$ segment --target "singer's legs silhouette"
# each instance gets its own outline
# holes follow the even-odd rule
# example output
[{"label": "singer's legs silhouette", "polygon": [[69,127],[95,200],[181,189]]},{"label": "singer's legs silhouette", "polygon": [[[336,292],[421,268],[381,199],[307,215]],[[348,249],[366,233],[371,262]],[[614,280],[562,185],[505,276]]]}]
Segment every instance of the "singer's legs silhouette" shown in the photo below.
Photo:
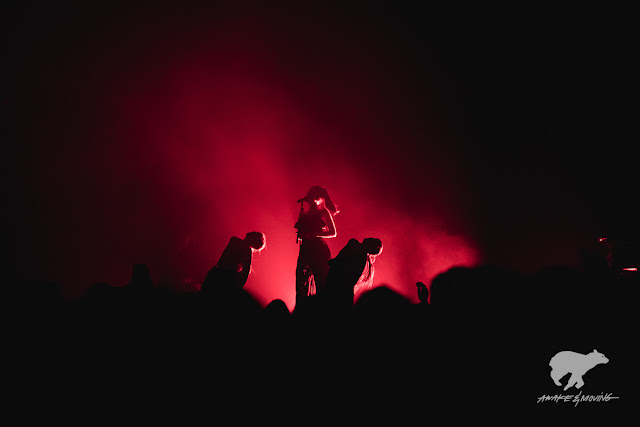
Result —
[{"label": "singer's legs silhouette", "polygon": [[296,271],[296,304],[301,300],[310,295],[321,293],[324,291],[329,268],[328,262],[331,257],[329,249],[325,241],[319,240],[304,241],[300,247],[300,251]]},{"label": "singer's legs silhouette", "polygon": [[303,299],[316,293],[314,278],[314,276],[309,266],[298,265],[296,272],[296,306]]}]

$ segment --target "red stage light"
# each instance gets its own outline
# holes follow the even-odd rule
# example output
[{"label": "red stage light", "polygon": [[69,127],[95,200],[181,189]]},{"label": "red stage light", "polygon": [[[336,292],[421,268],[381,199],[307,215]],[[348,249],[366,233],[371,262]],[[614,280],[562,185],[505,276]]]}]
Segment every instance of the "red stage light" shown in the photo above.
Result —
[{"label": "red stage light", "polygon": [[626,271],[633,271],[637,272],[638,269],[635,267],[632,267],[628,268],[624,268],[621,270]]}]

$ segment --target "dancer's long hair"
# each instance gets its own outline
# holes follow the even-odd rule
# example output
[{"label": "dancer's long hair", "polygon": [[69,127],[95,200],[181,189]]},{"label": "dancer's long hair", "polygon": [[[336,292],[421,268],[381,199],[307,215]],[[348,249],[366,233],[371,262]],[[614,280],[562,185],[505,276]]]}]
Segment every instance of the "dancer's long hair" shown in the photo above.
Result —
[{"label": "dancer's long hair", "polygon": [[381,240],[374,238],[367,238],[363,240],[363,245],[365,246],[367,254],[367,260],[363,271],[354,287],[354,295],[361,292],[367,291],[372,289],[374,275],[375,271],[374,266],[375,259],[382,253],[383,247]]}]

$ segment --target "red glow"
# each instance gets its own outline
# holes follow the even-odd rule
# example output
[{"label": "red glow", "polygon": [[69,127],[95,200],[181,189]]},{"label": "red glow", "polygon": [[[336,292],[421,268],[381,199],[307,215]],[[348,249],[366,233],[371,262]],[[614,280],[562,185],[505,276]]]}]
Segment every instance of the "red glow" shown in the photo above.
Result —
[{"label": "red glow", "polygon": [[[363,199],[362,192],[369,184],[365,165],[333,160],[330,168],[328,162],[305,162],[296,148],[300,133],[339,144],[344,140],[339,128],[326,129],[296,109],[283,93],[256,77],[230,71],[209,70],[207,63],[174,70],[170,79],[173,90],[167,97],[182,100],[164,104],[181,106],[168,112],[149,106],[142,108],[148,95],[141,92],[139,101],[132,98],[121,108],[138,124],[140,133],[150,133],[145,139],[155,142],[156,160],[161,169],[170,171],[172,182],[167,185],[187,195],[198,209],[189,215],[180,214],[182,223],[177,226],[196,228],[201,240],[200,250],[207,254],[221,254],[229,235],[240,236],[252,229],[263,231],[269,240],[269,247],[254,254],[251,276],[244,288],[265,304],[276,298],[282,299],[291,310],[295,300],[295,269],[298,247],[294,242],[294,226],[298,213],[297,199],[309,186],[319,183],[327,187],[336,203],[343,207],[342,214],[334,219],[338,237],[328,241],[333,257],[352,238],[376,237],[382,240],[386,251],[377,259],[374,286],[384,284],[414,301],[418,301],[414,283],[418,281],[428,283],[438,274],[458,265],[470,266],[477,262],[477,253],[463,236],[452,234],[426,209],[418,220],[404,210],[385,207],[384,201],[403,194],[386,194],[381,190],[377,200]],[[311,146],[305,149],[313,157],[317,147]],[[165,124],[160,129],[154,124],[159,121]],[[173,119],[159,120],[166,114]],[[205,106],[203,98],[210,99]]]},{"label": "red glow", "polygon": [[[466,192],[461,163],[447,143],[454,139],[438,129],[438,121],[424,105],[416,122],[394,106],[407,100],[388,89],[387,81],[399,81],[406,68],[381,68],[379,52],[358,49],[357,30],[347,39],[318,25],[319,37],[298,42],[290,39],[290,28],[273,31],[259,14],[241,13],[242,19],[214,24],[207,21],[185,24],[179,34],[150,46],[140,54],[136,48],[121,61],[99,55],[82,61],[110,72],[88,73],[82,87],[94,104],[85,115],[93,120],[73,131],[73,164],[63,170],[85,196],[80,210],[63,203],[75,215],[71,231],[77,240],[61,239],[73,247],[80,260],[51,264],[62,272],[54,278],[63,283],[73,279],[85,287],[99,280],[114,284],[127,283],[131,263],[147,263],[156,283],[183,283],[185,275],[178,263],[196,265],[187,280],[194,287],[217,261],[230,237],[256,230],[265,233],[270,245],[254,253],[251,274],[245,288],[265,305],[278,297],[292,310],[295,299],[295,271],[298,247],[294,242],[299,197],[313,185],[325,186],[342,213],[334,219],[338,237],[327,240],[333,257],[352,238],[380,237],[386,250],[377,258],[374,286],[385,284],[417,303],[415,281],[426,282],[454,265],[472,265],[479,260],[473,244],[460,229],[464,225],[464,208],[457,205]],[[123,45],[112,48],[126,51],[137,44],[122,36]],[[193,240],[188,250],[178,250],[188,235]],[[314,55],[300,57],[299,47]],[[94,228],[90,234],[84,228],[88,223]],[[384,53],[394,58],[395,49]],[[75,103],[84,106],[83,97]]]},{"label": "red glow", "polygon": [[[402,209],[389,206],[389,201],[411,196],[413,190],[405,188],[399,171],[392,174],[399,184],[395,189],[387,172],[372,178],[368,158],[335,158],[334,151],[353,145],[368,153],[368,142],[380,137],[361,130],[362,141],[354,141],[339,124],[328,125],[322,115],[316,116],[312,108],[301,109],[292,91],[256,64],[249,73],[243,64],[226,63],[223,67],[199,58],[207,55],[197,55],[193,62],[162,71],[161,88],[150,84],[130,89],[125,102],[119,104],[121,120],[133,128],[140,139],[139,148],[162,174],[153,177],[154,183],[174,200],[184,200],[189,210],[177,205],[168,212],[175,217],[174,233],[190,233],[197,236],[202,272],[211,267],[231,235],[241,236],[249,230],[260,230],[269,240],[269,247],[254,253],[251,276],[244,287],[264,305],[276,298],[283,300],[292,311],[295,301],[295,270],[298,248],[294,241],[299,195],[313,185],[324,185],[343,212],[335,220],[337,236],[328,242],[333,257],[352,238],[376,237],[382,240],[386,252],[377,258],[373,287],[384,284],[417,303],[416,281],[428,283],[437,275],[454,266],[473,266],[479,259],[468,239],[449,230],[428,208],[421,208],[420,219]],[[457,197],[435,195],[447,184],[441,182],[437,191],[434,186],[423,187],[423,199],[441,205]],[[374,183],[387,180],[375,198],[363,196]],[[159,93],[163,93],[164,103],[148,103]],[[387,158],[387,168],[398,168],[393,158]],[[371,162],[382,163],[369,155]],[[362,129],[368,129],[368,123],[362,123]],[[367,110],[364,104],[357,108]]]},{"label": "red glow", "polygon": [[621,270],[626,271],[637,271],[637,268],[636,267],[632,267],[630,268],[624,268]]}]

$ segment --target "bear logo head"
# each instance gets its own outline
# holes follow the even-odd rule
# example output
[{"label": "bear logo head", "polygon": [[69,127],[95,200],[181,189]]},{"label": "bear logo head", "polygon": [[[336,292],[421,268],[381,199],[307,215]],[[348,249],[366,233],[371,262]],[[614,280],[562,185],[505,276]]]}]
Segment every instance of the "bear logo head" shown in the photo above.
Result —
[{"label": "bear logo head", "polygon": [[589,354],[596,360],[597,360],[597,363],[595,364],[605,364],[609,362],[609,360],[604,354],[600,353],[595,349],[594,349],[592,353]]}]

